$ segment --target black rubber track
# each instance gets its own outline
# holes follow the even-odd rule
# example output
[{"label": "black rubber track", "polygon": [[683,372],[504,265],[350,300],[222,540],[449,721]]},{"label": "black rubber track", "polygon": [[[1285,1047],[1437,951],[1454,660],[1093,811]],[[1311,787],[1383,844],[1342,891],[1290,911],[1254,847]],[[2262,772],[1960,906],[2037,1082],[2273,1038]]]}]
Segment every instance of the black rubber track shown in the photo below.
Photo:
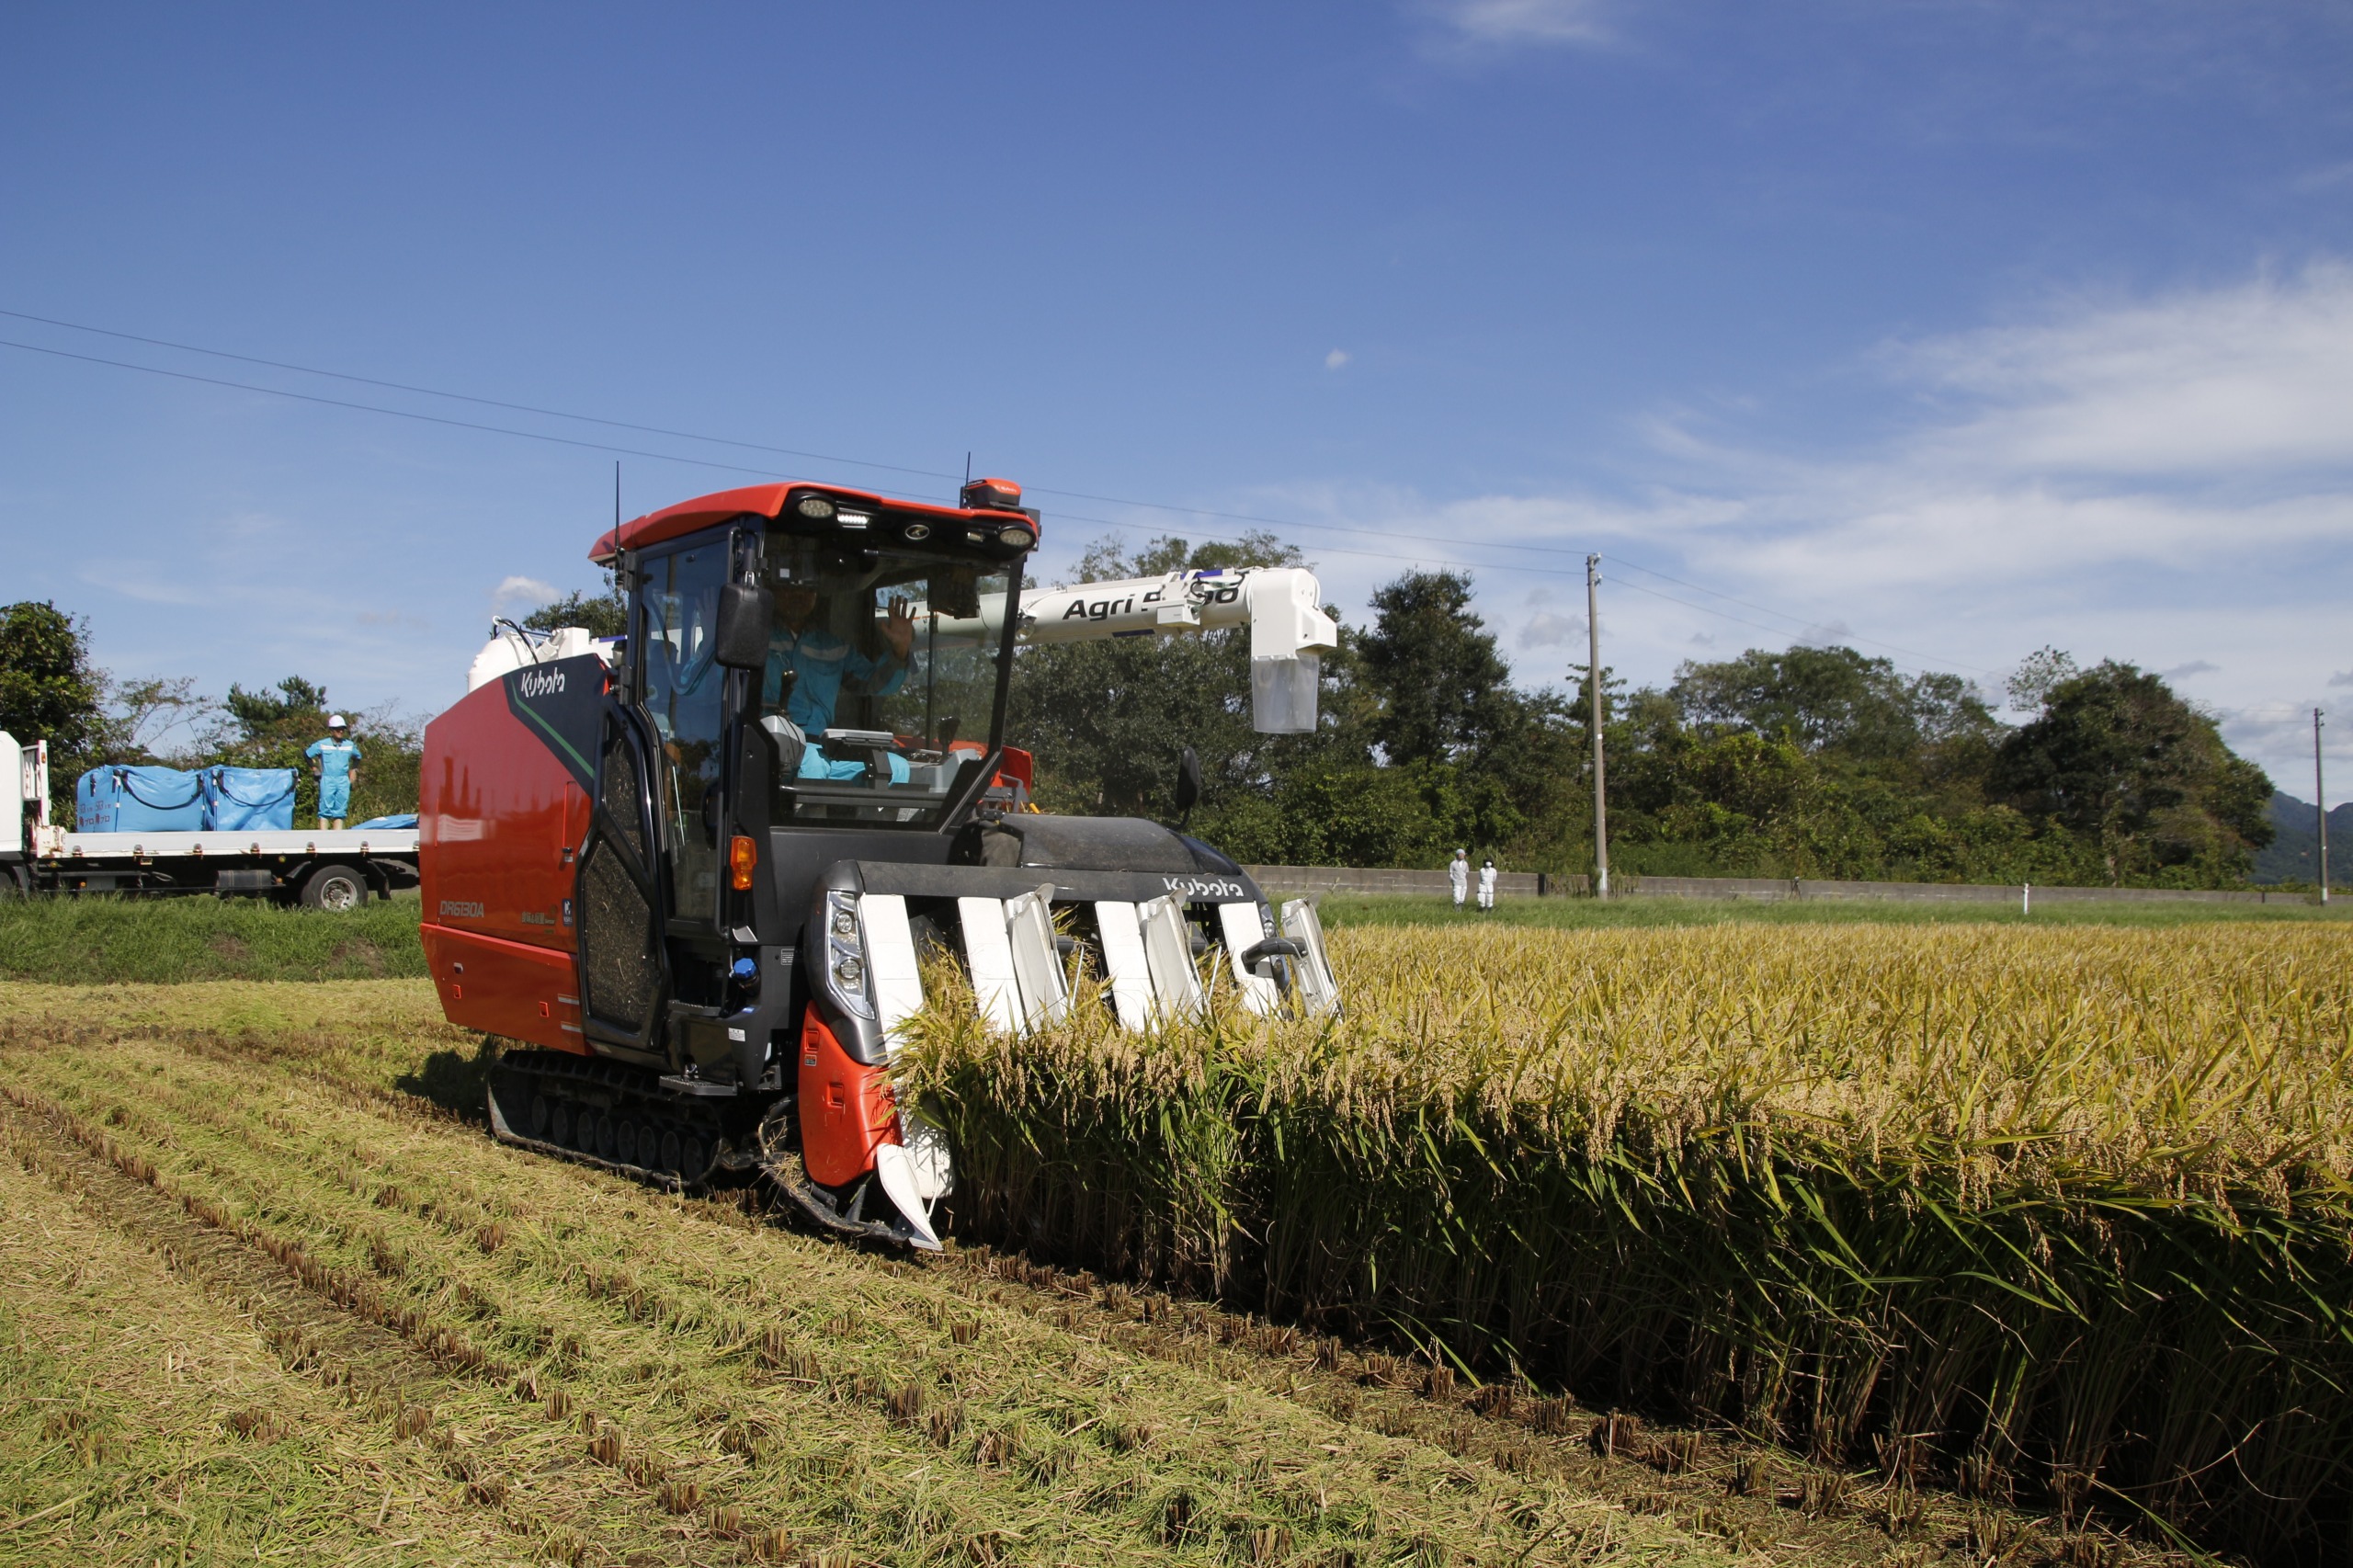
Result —
[{"label": "black rubber track", "polygon": [[745,1109],[737,1099],[649,1092],[649,1074],[620,1064],[546,1050],[506,1054],[492,1073],[486,1099],[493,1132],[503,1142],[605,1168],[668,1190],[699,1193],[723,1172],[749,1170],[756,1164],[756,1146]]},{"label": "black rubber track", "polygon": [[501,1142],[612,1171],[665,1190],[700,1194],[722,1175],[759,1169],[814,1224],[839,1236],[896,1247],[912,1244],[913,1235],[870,1175],[837,1191],[810,1179],[801,1157],[791,1101],[676,1095],[651,1088],[651,1074],[622,1064],[551,1051],[526,1050],[504,1055],[490,1075],[485,1105],[494,1134]]}]

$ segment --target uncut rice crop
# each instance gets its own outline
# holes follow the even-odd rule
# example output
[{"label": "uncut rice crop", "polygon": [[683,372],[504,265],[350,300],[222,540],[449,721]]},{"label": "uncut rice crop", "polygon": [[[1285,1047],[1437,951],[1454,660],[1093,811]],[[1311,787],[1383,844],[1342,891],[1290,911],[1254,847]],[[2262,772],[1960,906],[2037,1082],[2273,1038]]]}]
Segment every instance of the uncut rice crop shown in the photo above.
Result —
[{"label": "uncut rice crop", "polygon": [[2170,1530],[2274,1561],[2338,1551],[2353,1481],[2353,945],[2332,928],[1722,927],[1672,931],[1395,928],[1337,933],[1345,1020],[1264,1022],[1233,1008],[1148,1036],[1123,1035],[1095,1015],[1019,1040],[995,1035],[951,1000],[928,1017],[908,1072],[947,1122],[961,1156],[960,1224],[1321,1325],[1392,1333],[1489,1376],[1521,1370],[1592,1403],[1622,1403],[1723,1422],[1844,1464]]}]

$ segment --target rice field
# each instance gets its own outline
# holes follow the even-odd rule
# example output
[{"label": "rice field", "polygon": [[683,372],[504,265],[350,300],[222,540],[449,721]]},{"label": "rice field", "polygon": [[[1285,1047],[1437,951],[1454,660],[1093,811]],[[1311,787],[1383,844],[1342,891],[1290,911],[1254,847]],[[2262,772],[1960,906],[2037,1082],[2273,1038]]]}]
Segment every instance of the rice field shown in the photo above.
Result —
[{"label": "rice field", "polygon": [[2348,941],[2335,924],[2098,926],[1812,925],[1554,930],[1466,923],[1336,930],[1346,1019],[1265,1022],[1232,1009],[1146,1037],[1079,1022],[1016,1041],[988,1033],[949,989],[903,1065],[958,1144],[957,1251],[932,1260],[875,1256],[791,1231],[745,1190],[688,1201],[494,1144],[476,1111],[490,1046],[443,1024],[422,981],[0,987],[0,1564],[176,1561],[923,1563],[2071,1563],[2336,1561],[2353,1544],[2353,1162]]},{"label": "rice field", "polygon": [[915,1070],[960,1148],[967,1233],[1027,1240],[1073,1262],[1172,1283],[1330,1333],[1384,1335],[1472,1375],[1727,1427],[1882,1480],[2031,1506],[2067,1524],[2096,1517],[2267,1560],[2340,1559],[2353,1543],[2353,944],[2333,925],[2215,925],[2161,929],[1756,925],[1556,932],[1495,926],[1352,928],[1335,935],[1347,1020],[1267,1023],[1222,1006],[1207,1021],[1142,1039],[1083,1022],[1017,1041],[993,1036],[952,1006],[930,1018]]},{"label": "rice field", "polygon": [[442,1025],[423,983],[0,988],[0,1562],[570,1563],[972,1563],[1623,1564],[1679,1568],[1760,1561],[1926,1563],[1949,1540],[2040,1562],[2091,1542],[2021,1515],[1880,1486],[1707,1433],[1662,1429],[1552,1399],[1493,1394],[1427,1365],[1154,1290],[972,1247],[923,1263],[866,1254],[783,1228],[738,1194],[688,1201],[495,1144],[466,1112],[482,1087],[482,1042]]}]

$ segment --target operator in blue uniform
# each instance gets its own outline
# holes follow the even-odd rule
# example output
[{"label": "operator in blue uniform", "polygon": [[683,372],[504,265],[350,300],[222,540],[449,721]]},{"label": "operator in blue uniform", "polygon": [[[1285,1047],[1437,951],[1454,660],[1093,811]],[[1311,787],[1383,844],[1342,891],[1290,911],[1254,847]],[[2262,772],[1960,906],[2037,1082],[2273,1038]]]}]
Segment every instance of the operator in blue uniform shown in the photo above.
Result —
[{"label": "operator in blue uniform", "polygon": [[[886,647],[881,657],[870,655],[823,626],[811,624],[820,600],[816,587],[805,581],[786,581],[773,588],[776,615],[761,690],[763,710],[771,711],[782,698],[786,716],[808,741],[798,771],[804,778],[855,778],[866,772],[865,763],[823,755],[817,743],[832,724],[845,682],[854,682],[853,690],[882,697],[897,691],[906,677],[914,634],[914,609],[905,598],[893,598],[880,627]],[[904,762],[893,755],[891,772],[894,782],[904,776]]]},{"label": "operator in blue uniform", "polygon": [[342,714],[330,715],[327,736],[312,744],[304,753],[319,783],[319,826],[321,830],[343,830],[347,813],[350,788],[358,782],[362,754],[358,745],[349,737],[347,722]]}]

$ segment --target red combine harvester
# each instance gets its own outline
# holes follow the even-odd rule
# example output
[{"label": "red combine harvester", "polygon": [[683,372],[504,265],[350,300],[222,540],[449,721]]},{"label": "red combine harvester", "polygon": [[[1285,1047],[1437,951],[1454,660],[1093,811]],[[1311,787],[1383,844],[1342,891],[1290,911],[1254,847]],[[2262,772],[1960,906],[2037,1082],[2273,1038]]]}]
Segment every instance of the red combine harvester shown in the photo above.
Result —
[{"label": "red combine harvester", "polygon": [[449,1018],[509,1042],[492,1075],[487,1110],[500,1140],[692,1191],[735,1173],[766,1172],[818,1223],[840,1233],[936,1248],[935,1207],[952,1181],[945,1139],[911,1108],[895,1104],[888,1069],[907,1019],[924,1005],[918,952],[955,955],[995,1028],[1023,1031],[1063,1016],[1092,975],[1124,1027],[1149,1029],[1228,984],[1255,1010],[1337,1006],[1315,912],[1302,900],[1275,910],[1237,864],[1207,845],[1150,821],[1049,816],[1029,807],[1030,758],[1001,735],[1016,643],[1251,628],[1254,722],[1276,733],[1313,727],[1318,659],[1336,640],[1313,574],[1295,569],[1207,571],[1023,595],[1020,577],[1039,525],[1010,482],[980,480],[950,508],[808,483],[763,485],[701,497],[618,526],[591,552],[616,572],[630,608],[627,634],[597,642],[576,628],[540,640],[506,627],[476,660],[467,697],[427,726],[420,818],[424,947]]}]

